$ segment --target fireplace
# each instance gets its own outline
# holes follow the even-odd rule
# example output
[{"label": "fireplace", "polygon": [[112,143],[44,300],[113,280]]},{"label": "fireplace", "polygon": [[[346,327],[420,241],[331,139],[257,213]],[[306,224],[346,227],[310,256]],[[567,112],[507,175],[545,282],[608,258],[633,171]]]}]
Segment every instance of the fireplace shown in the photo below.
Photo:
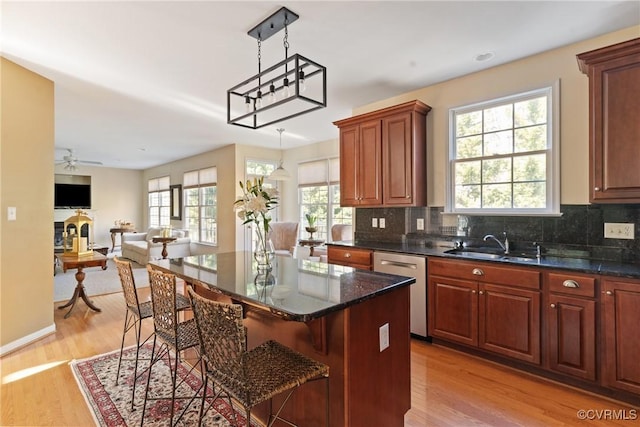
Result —
[{"label": "fireplace", "polygon": [[60,221],[58,222],[54,222],[54,247],[62,247],[63,245],[63,240],[64,222]]}]

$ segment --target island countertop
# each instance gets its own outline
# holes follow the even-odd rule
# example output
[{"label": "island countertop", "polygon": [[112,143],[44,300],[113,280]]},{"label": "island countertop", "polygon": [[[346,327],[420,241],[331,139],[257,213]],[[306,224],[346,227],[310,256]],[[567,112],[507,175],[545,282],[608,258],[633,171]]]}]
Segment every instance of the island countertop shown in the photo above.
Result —
[{"label": "island countertop", "polygon": [[211,291],[223,294],[236,301],[267,311],[286,320],[307,322],[346,308],[391,291],[399,287],[407,286],[415,283],[415,279],[407,277],[361,270],[348,267],[282,256],[275,257],[271,274],[267,277],[263,274],[258,274],[251,252],[230,252],[151,261],[152,267],[174,274],[189,283],[196,280],[207,286]]}]

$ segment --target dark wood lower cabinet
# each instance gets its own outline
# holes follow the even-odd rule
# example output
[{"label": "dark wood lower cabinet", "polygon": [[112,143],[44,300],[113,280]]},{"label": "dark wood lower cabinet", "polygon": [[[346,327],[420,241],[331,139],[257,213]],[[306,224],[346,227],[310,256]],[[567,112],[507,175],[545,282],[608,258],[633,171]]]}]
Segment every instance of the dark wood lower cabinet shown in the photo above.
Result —
[{"label": "dark wood lower cabinet", "polygon": [[[442,260],[429,260],[428,309],[429,320],[428,324],[430,336],[475,347],[512,358],[539,365],[541,360],[540,339],[540,292],[535,289],[539,284],[537,273],[530,270],[516,270],[509,276],[504,273],[509,269],[482,263],[467,263]],[[501,283],[512,282],[515,286],[506,286]],[[520,288],[519,285],[533,289]]]},{"label": "dark wood lower cabinet", "polygon": [[549,304],[546,310],[548,322],[548,345],[549,365],[550,369],[577,377],[593,381],[596,381],[596,343],[595,339],[596,321],[596,302],[592,300],[581,299],[572,297],[552,295],[549,299]]},{"label": "dark wood lower cabinet", "polygon": [[441,277],[431,277],[429,281],[428,296],[429,305],[428,316],[429,335],[472,346],[477,346],[478,342],[477,297],[477,284],[472,282]]},{"label": "dark wood lower cabinet", "polygon": [[478,344],[480,348],[513,358],[540,365],[541,356],[540,351],[540,292],[524,289],[486,284],[481,284],[479,292],[479,335]]},{"label": "dark wood lower cabinet", "polygon": [[606,386],[631,392],[640,395],[640,281],[632,281],[609,279],[603,281],[602,295],[603,313],[604,353],[603,382]]},{"label": "dark wood lower cabinet", "polygon": [[428,259],[428,331],[434,341],[520,369],[607,396],[636,404],[640,404],[640,280],[561,270],[550,270],[481,262],[463,261],[432,257]]}]

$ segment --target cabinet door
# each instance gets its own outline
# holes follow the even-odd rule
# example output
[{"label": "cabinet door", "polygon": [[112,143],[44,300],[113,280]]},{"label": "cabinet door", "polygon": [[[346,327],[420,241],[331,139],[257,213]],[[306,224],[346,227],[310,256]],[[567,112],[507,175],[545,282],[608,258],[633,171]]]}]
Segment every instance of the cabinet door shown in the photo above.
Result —
[{"label": "cabinet door", "polygon": [[447,278],[439,276],[430,276],[428,287],[428,323],[429,335],[477,347],[478,339],[477,283],[469,281]]},{"label": "cabinet door", "polygon": [[596,301],[555,295],[550,295],[547,310],[549,345],[548,350],[550,369],[585,379],[592,380],[596,379],[595,307]]},{"label": "cabinet door", "polygon": [[590,158],[591,166],[590,181],[591,187],[590,202],[614,202],[627,203],[640,201],[640,169],[635,165],[640,155],[640,80],[640,38],[638,38],[578,55],[579,66],[589,77],[590,125]]},{"label": "cabinet door", "polygon": [[357,174],[357,180],[359,192],[359,206],[373,206],[382,204],[382,175],[381,170],[382,166],[381,153],[381,120],[374,120],[360,124],[359,164]]},{"label": "cabinet door", "polygon": [[604,324],[602,329],[605,337],[605,354],[603,370],[603,378],[605,385],[640,394],[640,363],[638,359],[640,352],[640,341],[638,329],[640,322],[640,282],[628,282],[609,280],[604,280],[602,301],[604,310],[603,317]]},{"label": "cabinet door", "polygon": [[497,353],[540,365],[540,292],[486,284],[481,284],[479,292],[479,347]]},{"label": "cabinet door", "polygon": [[359,152],[360,132],[359,126],[355,125],[340,129],[340,202],[341,206],[358,206],[358,191],[357,187],[358,179],[358,167],[359,161],[358,156]]},{"label": "cabinet door", "polygon": [[402,113],[383,119],[382,158],[384,182],[383,200],[385,205],[396,206],[411,205],[413,201],[413,165],[412,132],[412,113]]}]

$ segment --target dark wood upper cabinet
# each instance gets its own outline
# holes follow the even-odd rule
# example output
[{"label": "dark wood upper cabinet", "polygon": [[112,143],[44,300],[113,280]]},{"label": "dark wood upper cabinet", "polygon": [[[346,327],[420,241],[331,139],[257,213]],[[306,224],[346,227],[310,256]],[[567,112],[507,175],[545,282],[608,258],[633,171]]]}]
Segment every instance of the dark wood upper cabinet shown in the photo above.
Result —
[{"label": "dark wood upper cabinet", "polygon": [[590,202],[635,203],[640,202],[640,169],[638,165],[640,154],[640,38],[639,38],[577,55],[578,64],[581,71],[589,77],[590,191]]},{"label": "dark wood upper cabinet", "polygon": [[406,103],[334,122],[340,128],[341,196],[341,205],[358,207],[391,206],[426,206],[426,115],[432,108],[419,101],[412,101]]}]

